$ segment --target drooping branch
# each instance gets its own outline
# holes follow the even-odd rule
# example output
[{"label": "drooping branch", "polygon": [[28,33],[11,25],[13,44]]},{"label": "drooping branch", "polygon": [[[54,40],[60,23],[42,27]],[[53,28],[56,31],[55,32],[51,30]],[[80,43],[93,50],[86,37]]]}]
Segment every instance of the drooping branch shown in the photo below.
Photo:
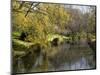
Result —
[{"label": "drooping branch", "polygon": [[32,8],[33,8],[39,5],[41,3],[38,3],[33,6],[34,2],[30,5],[30,7],[25,15],[25,18],[27,16],[31,9]]},{"label": "drooping branch", "polygon": [[26,14],[25,13],[25,18],[27,16],[31,8],[34,3],[35,2],[31,3],[30,7]]}]

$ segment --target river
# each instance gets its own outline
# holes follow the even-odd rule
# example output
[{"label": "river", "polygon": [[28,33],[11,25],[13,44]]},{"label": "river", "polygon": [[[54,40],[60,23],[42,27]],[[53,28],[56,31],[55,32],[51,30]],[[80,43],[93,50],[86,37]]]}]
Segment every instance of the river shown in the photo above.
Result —
[{"label": "river", "polygon": [[[93,51],[86,42],[83,42],[79,44],[74,44],[74,45],[66,43],[65,43],[56,47],[50,48],[48,48],[49,50],[48,56],[46,60],[43,60],[43,58],[42,54],[38,57],[35,63],[35,65],[34,63],[30,71],[25,71],[24,68],[21,68],[19,72],[19,73],[22,72],[20,73],[33,72],[46,72],[51,71],[49,72],[54,71],[63,71],[76,70],[80,70],[95,69],[96,67],[96,60],[94,56],[95,56],[93,52]],[[27,60],[30,61],[31,63],[31,60]]]}]

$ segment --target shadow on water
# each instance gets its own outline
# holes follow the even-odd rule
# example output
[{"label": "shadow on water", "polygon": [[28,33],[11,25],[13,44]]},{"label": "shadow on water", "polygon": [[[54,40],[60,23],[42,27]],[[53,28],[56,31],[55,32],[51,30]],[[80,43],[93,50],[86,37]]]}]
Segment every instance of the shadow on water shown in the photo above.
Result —
[{"label": "shadow on water", "polygon": [[[72,70],[87,69],[93,69],[97,67],[95,67],[96,65],[95,61],[96,62],[94,59],[94,55],[95,55],[92,50],[86,42],[84,43],[80,43],[80,45],[76,44],[73,45],[68,43],[65,43],[61,45],[55,47],[51,47],[47,49],[48,51],[46,58],[44,60],[44,55],[42,54],[40,54],[32,66],[32,67],[29,72],[42,72],[53,71],[68,70]],[[22,66],[22,69],[20,66],[20,71],[18,71],[24,73],[28,72],[24,70],[26,69]],[[18,62],[22,64],[21,60]],[[26,60],[29,61],[31,62],[31,60]]]}]

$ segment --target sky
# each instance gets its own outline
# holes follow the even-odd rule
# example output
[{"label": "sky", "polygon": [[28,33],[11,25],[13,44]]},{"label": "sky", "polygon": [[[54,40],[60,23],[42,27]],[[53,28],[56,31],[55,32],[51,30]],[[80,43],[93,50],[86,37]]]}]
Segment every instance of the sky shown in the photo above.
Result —
[{"label": "sky", "polygon": [[89,12],[90,6],[84,5],[67,5],[66,3],[65,7],[69,7],[77,9],[80,9],[83,13],[88,12]]},{"label": "sky", "polygon": [[83,13],[88,12],[89,12],[89,7],[91,6],[83,6],[77,5],[73,5],[73,8],[80,9]]}]

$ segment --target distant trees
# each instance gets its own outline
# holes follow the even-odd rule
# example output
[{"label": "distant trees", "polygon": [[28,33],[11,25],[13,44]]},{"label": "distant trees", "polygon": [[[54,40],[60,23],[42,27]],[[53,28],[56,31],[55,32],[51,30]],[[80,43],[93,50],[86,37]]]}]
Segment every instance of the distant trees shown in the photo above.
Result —
[{"label": "distant trees", "polygon": [[96,33],[96,11],[95,7],[90,7],[90,12],[88,22],[88,27],[89,25],[88,29],[89,27],[89,32],[94,33]]}]

